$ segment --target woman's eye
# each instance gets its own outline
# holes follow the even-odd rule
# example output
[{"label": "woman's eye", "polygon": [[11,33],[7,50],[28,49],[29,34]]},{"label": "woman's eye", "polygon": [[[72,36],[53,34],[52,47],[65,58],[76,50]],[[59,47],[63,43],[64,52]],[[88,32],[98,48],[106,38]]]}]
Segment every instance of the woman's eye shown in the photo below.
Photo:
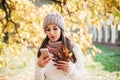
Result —
[{"label": "woman's eye", "polygon": [[46,29],[46,31],[50,31],[50,29]]},{"label": "woman's eye", "polygon": [[54,28],[54,30],[58,30],[58,28]]}]

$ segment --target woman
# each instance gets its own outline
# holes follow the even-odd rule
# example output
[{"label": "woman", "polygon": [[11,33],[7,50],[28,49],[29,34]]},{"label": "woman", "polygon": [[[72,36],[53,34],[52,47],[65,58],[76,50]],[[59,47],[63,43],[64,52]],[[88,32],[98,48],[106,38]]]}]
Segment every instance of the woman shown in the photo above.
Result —
[{"label": "woman", "polygon": [[[44,30],[47,36],[46,37],[43,41],[41,46],[37,53],[37,55],[35,61],[35,80],[82,80],[84,75],[84,69],[82,57],[82,53],[80,49],[78,44],[71,42],[67,37],[66,38],[64,34],[65,28],[65,24],[63,18],[63,16],[58,12],[52,12],[47,15],[44,20],[43,25]],[[49,50],[50,54],[50,56],[44,57],[40,51],[41,48],[47,48]],[[67,57],[64,55],[65,53],[66,50],[66,55],[70,56],[68,57]],[[64,51],[62,50],[65,49]],[[63,55],[65,56],[60,56]],[[60,45],[61,44],[63,45]]]}]

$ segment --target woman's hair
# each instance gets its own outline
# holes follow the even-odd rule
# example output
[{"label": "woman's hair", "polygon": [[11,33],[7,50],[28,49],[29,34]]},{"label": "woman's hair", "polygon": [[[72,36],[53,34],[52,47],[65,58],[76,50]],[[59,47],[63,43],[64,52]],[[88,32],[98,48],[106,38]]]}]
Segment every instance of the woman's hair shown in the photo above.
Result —
[{"label": "woman's hair", "polygon": [[[64,43],[62,44],[66,44],[65,45],[69,50],[69,51],[73,53],[71,60],[74,64],[76,62],[76,58],[73,51],[73,47],[74,47],[69,38],[64,36],[64,33],[61,29],[61,35],[58,41],[62,41]],[[46,48],[49,40],[48,36],[46,36],[46,37],[43,41],[40,47],[41,48]],[[40,51],[40,48],[37,55],[38,58],[41,54]]]}]

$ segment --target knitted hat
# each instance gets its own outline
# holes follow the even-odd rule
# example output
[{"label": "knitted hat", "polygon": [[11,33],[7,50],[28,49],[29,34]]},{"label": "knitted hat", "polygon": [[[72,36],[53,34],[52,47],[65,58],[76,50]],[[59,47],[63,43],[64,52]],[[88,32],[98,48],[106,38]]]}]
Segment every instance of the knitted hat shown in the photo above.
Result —
[{"label": "knitted hat", "polygon": [[59,26],[64,32],[66,28],[65,27],[65,23],[62,15],[58,12],[52,12],[50,13],[46,16],[44,20],[43,25],[44,31],[46,27],[51,24],[55,24]]}]

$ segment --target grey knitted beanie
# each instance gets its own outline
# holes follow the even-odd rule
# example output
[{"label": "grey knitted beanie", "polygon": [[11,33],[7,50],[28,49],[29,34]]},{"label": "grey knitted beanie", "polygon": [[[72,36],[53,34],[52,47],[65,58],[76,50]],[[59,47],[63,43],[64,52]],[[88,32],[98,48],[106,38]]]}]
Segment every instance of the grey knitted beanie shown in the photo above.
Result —
[{"label": "grey knitted beanie", "polygon": [[58,12],[52,12],[50,13],[46,16],[44,20],[43,25],[44,31],[46,27],[47,26],[51,24],[55,24],[58,25],[64,32],[66,30],[65,23],[62,15]]}]

